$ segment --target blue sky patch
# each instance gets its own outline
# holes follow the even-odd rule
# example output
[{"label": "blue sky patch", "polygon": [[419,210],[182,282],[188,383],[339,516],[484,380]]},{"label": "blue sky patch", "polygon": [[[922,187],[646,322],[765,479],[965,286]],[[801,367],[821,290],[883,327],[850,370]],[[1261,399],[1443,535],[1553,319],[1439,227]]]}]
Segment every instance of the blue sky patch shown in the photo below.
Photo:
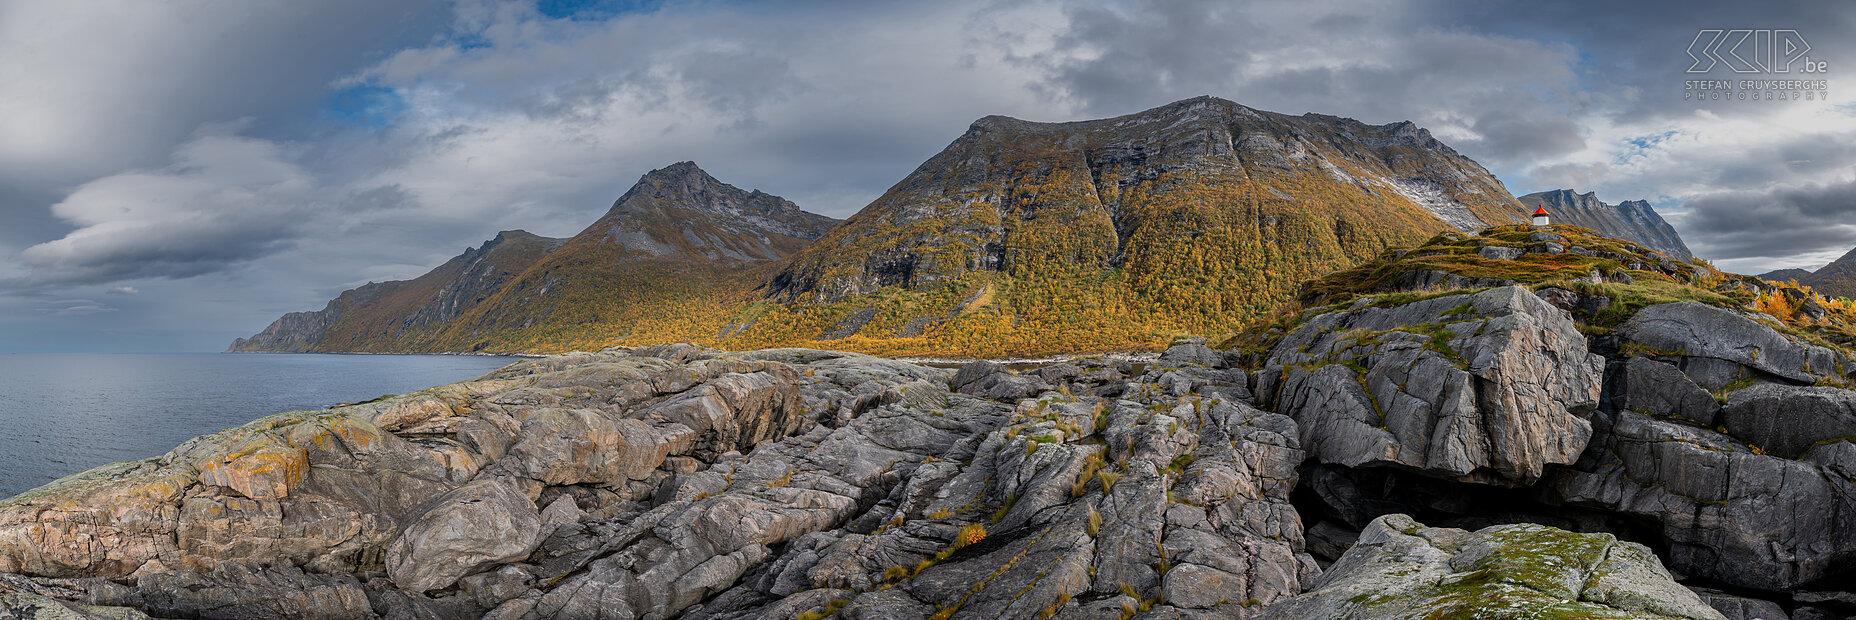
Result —
[{"label": "blue sky patch", "polygon": [[630,13],[645,13],[654,11],[663,5],[663,0],[538,0],[537,7],[540,13],[548,18],[581,21],[599,21]]},{"label": "blue sky patch", "polygon": [[329,117],[340,123],[376,129],[388,126],[407,109],[405,102],[393,89],[371,84],[363,84],[343,88],[334,92],[328,97],[324,112]]}]

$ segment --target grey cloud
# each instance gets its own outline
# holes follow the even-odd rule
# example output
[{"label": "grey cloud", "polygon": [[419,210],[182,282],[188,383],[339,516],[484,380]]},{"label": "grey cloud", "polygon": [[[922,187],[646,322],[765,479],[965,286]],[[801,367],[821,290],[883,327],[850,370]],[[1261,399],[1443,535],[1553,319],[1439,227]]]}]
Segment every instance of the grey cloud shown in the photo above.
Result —
[{"label": "grey cloud", "polygon": [[441,0],[383,3],[360,0],[333,0],[328,2],[260,3],[225,1],[186,3],[133,2],[102,10],[85,2],[16,2],[0,8],[7,15],[0,23],[0,135],[0,183],[45,188],[67,186],[129,167],[158,165],[171,146],[184,141],[199,125],[259,114],[278,129],[293,122],[282,117],[313,118],[328,83],[388,46],[424,40],[444,24],[447,12]]},{"label": "grey cloud", "polygon": [[264,141],[221,135],[204,135],[180,148],[173,164],[164,169],[128,172],[85,183],[52,208],[54,214],[78,228],[59,239],[29,247],[19,255],[29,272],[19,284],[37,286],[111,282],[141,277],[191,277],[264,255],[289,241],[317,191],[313,178],[282,158],[277,146]]},{"label": "grey cloud", "polygon": [[1707,194],[1688,201],[1685,206],[1689,213],[1681,220],[1685,230],[1694,234],[1690,237],[1704,255],[1724,259],[1763,258],[1787,258],[1804,254],[1847,249],[1856,245],[1856,180],[1836,183],[1783,186],[1765,191],[1726,191]]},{"label": "grey cloud", "polygon": [[116,308],[89,299],[57,299],[41,301],[40,306],[41,312],[56,316],[68,317],[79,316],[118,311]]},{"label": "grey cloud", "polygon": [[1567,46],[1443,27],[1430,16],[1416,14],[1417,3],[1390,2],[1365,20],[1356,6],[1306,2],[1288,10],[1279,5],[1155,1],[1136,3],[1124,10],[1077,6],[1067,11],[1068,29],[1047,49],[1021,60],[1047,73],[1034,87],[1056,99],[1075,101],[1095,115],[1122,113],[1202,93],[1223,96],[1255,107],[1293,114],[1312,111],[1350,116],[1375,124],[1410,119],[1433,130],[1453,146],[1487,164],[1522,162],[1584,149],[1584,134],[1565,111],[1567,93],[1575,86],[1577,54]]}]

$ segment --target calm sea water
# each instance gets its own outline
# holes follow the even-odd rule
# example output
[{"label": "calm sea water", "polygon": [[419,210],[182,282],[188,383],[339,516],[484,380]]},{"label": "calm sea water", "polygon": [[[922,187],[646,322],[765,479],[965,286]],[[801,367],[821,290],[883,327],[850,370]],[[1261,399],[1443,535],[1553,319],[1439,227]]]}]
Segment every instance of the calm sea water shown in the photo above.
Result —
[{"label": "calm sea water", "polygon": [[8,497],[59,478],[103,464],[160,455],[188,439],[285,411],[325,408],[341,402],[355,402],[470,379],[517,361],[510,358],[467,356],[205,354],[0,354],[0,497]]}]

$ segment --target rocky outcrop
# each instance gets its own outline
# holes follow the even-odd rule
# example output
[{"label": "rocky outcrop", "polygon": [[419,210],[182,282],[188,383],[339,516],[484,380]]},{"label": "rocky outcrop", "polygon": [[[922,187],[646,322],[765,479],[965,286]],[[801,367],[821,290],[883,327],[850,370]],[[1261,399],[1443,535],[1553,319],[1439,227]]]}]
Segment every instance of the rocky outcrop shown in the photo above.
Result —
[{"label": "rocky outcrop", "polygon": [[1379,517],[1362,532],[1358,542],[1303,595],[1264,609],[1257,619],[1478,618],[1535,617],[1722,620],[1723,616],[1691,591],[1678,584],[1647,547],[1602,534],[1579,534],[1531,524],[1496,526],[1473,532],[1458,529],[1426,527],[1402,514]]},{"label": "rocky outcrop", "polygon": [[472,482],[429,501],[386,548],[385,568],[392,582],[409,591],[422,592],[452,585],[460,578],[488,567],[525,559],[542,542],[542,517],[532,502],[508,479],[487,479]]},{"label": "rocky outcrop", "polygon": [[1642,347],[1649,353],[1678,360],[1686,373],[1699,385],[1710,390],[1718,390],[1737,380],[1769,376],[1807,384],[1822,381],[1841,381],[1856,369],[1856,363],[1841,351],[1788,338],[1767,325],[1735,311],[1696,302],[1679,302],[1650,306],[1638,311],[1618,328],[1618,336]]},{"label": "rocky outcrop", "polygon": [[[725,353],[682,345],[535,359],[471,381],[360,405],[275,416],[192,441],[161,457],[95,469],[0,503],[0,568],[56,605],[107,605],[106,613],[221,618],[484,617],[488,618],[765,617],[833,610],[847,617],[1086,615],[1107,601],[1177,614],[1236,614],[1298,594],[1320,571],[1304,549],[1304,525],[1289,500],[1304,453],[1294,420],[1250,406],[1245,372],[1220,368],[1222,356],[1188,345],[1151,368],[1095,358],[1038,376],[982,365],[957,373],[853,354],[791,349]],[[1046,386],[1039,394],[954,391],[1004,375]]]},{"label": "rocky outcrop", "polygon": [[1518,486],[1538,480],[1548,465],[1573,463],[1585,448],[1591,429],[1584,416],[1597,408],[1603,373],[1602,358],[1588,352],[1586,341],[1567,314],[1522,287],[1509,286],[1474,294],[1443,296],[1389,308],[1375,307],[1369,297],[1339,311],[1312,315],[1277,343],[1259,377],[1263,404],[1298,421],[1304,443],[1319,462],[1351,467],[1396,465],[1439,477]]}]

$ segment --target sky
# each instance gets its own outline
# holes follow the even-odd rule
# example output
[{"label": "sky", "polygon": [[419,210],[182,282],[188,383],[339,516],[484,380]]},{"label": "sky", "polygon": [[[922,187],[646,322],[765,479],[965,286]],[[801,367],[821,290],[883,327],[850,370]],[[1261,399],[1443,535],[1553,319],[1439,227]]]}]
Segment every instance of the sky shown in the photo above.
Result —
[{"label": "sky", "polygon": [[[1856,51],[1856,13],[1835,2],[1556,2],[1391,0],[1262,2],[989,0],[932,1],[322,0],[0,0],[0,351],[217,351],[289,311],[317,309],[341,291],[366,282],[414,277],[509,228],[566,238],[594,220],[645,171],[691,159],[722,181],[783,196],[812,211],[847,218],[988,114],[1051,122],[1117,116],[1204,94],[1286,114],[1325,113],[1379,124],[1410,120],[1493,171],[1515,195],[1567,187],[1609,202],[1648,199],[1699,255],[1740,273],[1822,265],[1856,246],[1856,95],[1842,89]],[[1825,82],[1810,100],[1696,99],[1686,80],[1805,79]],[[1735,62],[1736,35],[1710,55],[1711,31],[1753,30],[1742,52],[1776,35],[1793,44],[1781,74]]]}]

